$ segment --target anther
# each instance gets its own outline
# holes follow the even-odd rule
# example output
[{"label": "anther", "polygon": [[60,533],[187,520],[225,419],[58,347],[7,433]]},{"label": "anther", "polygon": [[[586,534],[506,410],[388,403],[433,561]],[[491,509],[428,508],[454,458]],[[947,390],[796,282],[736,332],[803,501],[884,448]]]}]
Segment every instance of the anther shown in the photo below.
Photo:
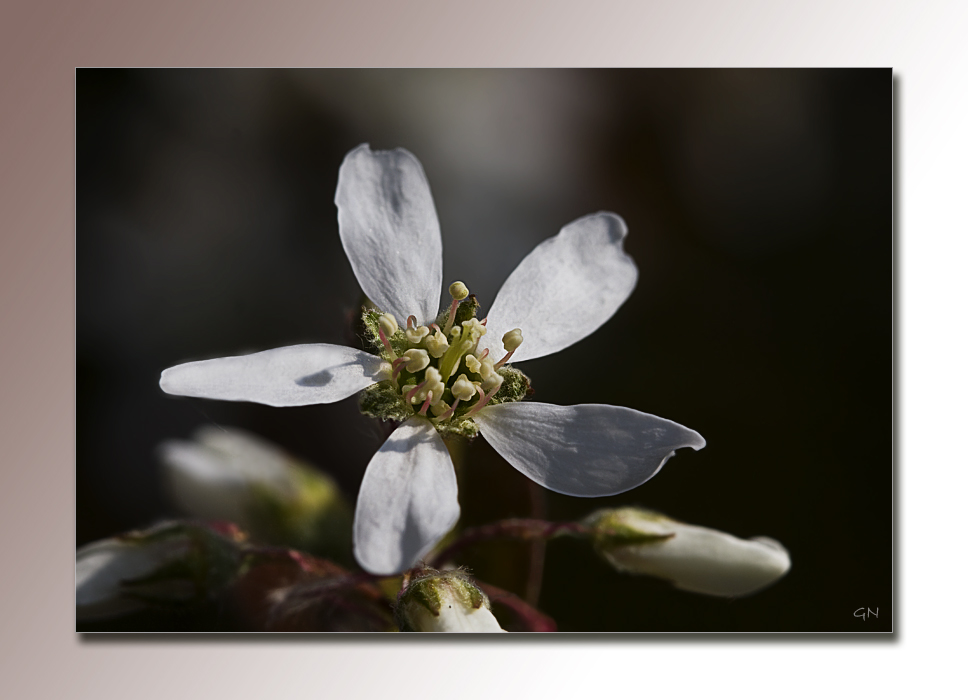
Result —
[{"label": "anther", "polygon": [[400,359],[407,359],[406,368],[408,372],[416,373],[426,368],[430,363],[430,359],[427,351],[422,349],[411,349],[406,351]]},{"label": "anther", "polygon": [[386,313],[379,316],[379,327],[384,332],[387,337],[393,336],[399,328],[395,318],[392,314]]},{"label": "anther", "polygon": [[449,419],[455,412],[457,407],[461,400],[458,397],[449,408],[437,418],[440,421],[445,421]]},{"label": "anther", "polygon": [[411,329],[409,328],[404,332],[409,342],[415,345],[419,343],[431,332],[427,326],[418,326]]},{"label": "anther", "polygon": [[497,369],[504,365],[511,357],[514,352],[523,342],[522,332],[520,328],[516,328],[506,332],[502,338],[504,348],[508,353],[493,366]]}]

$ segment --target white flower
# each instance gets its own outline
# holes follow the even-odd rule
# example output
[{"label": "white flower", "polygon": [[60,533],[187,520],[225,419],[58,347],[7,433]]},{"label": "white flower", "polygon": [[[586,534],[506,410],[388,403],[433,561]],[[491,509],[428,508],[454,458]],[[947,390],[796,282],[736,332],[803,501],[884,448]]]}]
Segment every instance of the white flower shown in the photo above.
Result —
[{"label": "white flower", "polygon": [[[621,247],[628,228],[618,215],[602,212],[578,219],[535,248],[510,275],[489,309],[486,326],[468,321],[455,324],[455,311],[467,289],[453,284],[451,310],[437,317],[443,278],[439,225],[426,178],[418,160],[404,149],[372,152],[366,143],[350,152],[341,166],[336,194],[341,241],[364,293],[385,314],[407,320],[406,329],[439,327],[449,345],[439,360],[434,353],[443,347],[435,333],[420,340],[434,358],[425,376],[403,377],[398,351],[415,343],[401,331],[388,338],[377,317],[371,318],[373,333],[382,335],[383,357],[346,347],[323,344],[293,346],[242,356],[186,363],[163,371],[160,386],[169,394],[290,406],[335,402],[377,383],[386,390],[381,398],[400,402],[387,416],[403,421],[367,466],[359,494],[354,529],[354,550],[361,567],[374,574],[395,574],[412,566],[452,528],[459,516],[457,484],[451,461],[438,430],[481,435],[514,467],[548,489],[570,495],[588,497],[613,495],[634,488],[653,476],[678,447],[702,448],[706,443],[699,434],[673,422],[626,408],[593,404],[564,407],[534,402],[516,403],[525,393],[527,378],[505,364],[504,337],[513,330],[514,360],[523,361],[557,352],[589,335],[607,321],[629,296],[637,281],[637,267]],[[441,405],[460,372],[487,357],[496,372],[468,403],[454,397],[451,406]]]},{"label": "white flower", "polygon": [[650,575],[670,580],[679,589],[713,596],[734,597],[749,595],[774,583],[787,573],[791,565],[789,554],[780,543],[770,538],[760,537],[744,540],[720,531],[679,522],[653,512],[632,507],[594,513],[587,521],[595,530],[596,550],[618,570],[629,573]]},{"label": "white flower", "polygon": [[227,520],[265,541],[334,554],[343,549],[340,536],[345,534],[347,550],[351,512],[336,483],[332,478],[299,462],[278,447],[244,431],[204,425],[196,431],[193,441],[168,440],[158,448],[169,493],[177,506],[190,515],[207,520]]}]

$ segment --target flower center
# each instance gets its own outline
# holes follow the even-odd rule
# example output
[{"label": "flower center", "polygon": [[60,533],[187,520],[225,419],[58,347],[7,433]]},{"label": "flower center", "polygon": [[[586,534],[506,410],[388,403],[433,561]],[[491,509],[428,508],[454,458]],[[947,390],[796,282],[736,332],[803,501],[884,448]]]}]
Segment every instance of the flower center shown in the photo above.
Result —
[{"label": "flower center", "polygon": [[502,339],[506,355],[500,359],[489,357],[488,349],[478,350],[480,338],[487,333],[486,323],[476,319],[479,303],[462,282],[456,282],[449,287],[453,302],[429,326],[417,325],[417,318],[411,315],[402,329],[393,315],[365,309],[363,319],[371,343],[386,363],[386,379],[365,390],[361,396],[361,411],[384,420],[405,420],[415,415],[426,416],[440,432],[461,434],[472,437],[478,433],[472,417],[486,405],[521,400],[530,390],[530,382],[524,374],[506,364],[523,341],[521,330],[515,329],[504,334]]}]

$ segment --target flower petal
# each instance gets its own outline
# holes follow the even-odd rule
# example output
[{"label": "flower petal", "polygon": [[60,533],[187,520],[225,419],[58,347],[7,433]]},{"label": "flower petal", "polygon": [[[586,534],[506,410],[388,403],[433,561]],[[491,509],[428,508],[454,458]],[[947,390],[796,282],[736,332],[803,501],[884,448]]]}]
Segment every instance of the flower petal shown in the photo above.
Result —
[{"label": "flower petal", "polygon": [[401,322],[413,313],[421,324],[432,322],[438,311],[442,284],[442,248],[440,230],[428,182],[420,162],[407,150],[371,151],[368,144],[362,144],[347,155],[340,169],[335,199],[338,209],[339,232],[346,254],[363,291],[382,311],[391,313]]},{"label": "flower petal", "polygon": [[539,484],[555,492],[582,497],[597,497],[618,494],[640,485],[655,475],[677,448],[688,447],[698,450],[705,446],[705,440],[697,433],[671,421],[623,407],[589,404],[565,407],[541,403],[527,402],[494,405],[481,410],[475,418],[485,439],[514,467]]},{"label": "flower petal", "polygon": [[449,454],[441,438],[428,420],[414,417],[402,424],[388,439],[369,463],[361,485],[354,525],[354,550],[357,560],[365,570],[377,575],[392,575],[409,568],[432,548],[457,522],[460,512],[457,496],[457,481]]},{"label": "flower petal", "polygon": [[328,344],[308,344],[280,348],[246,355],[185,363],[163,370],[159,386],[168,394],[233,401],[246,401],[276,406],[297,406],[337,402],[380,380],[381,358],[356,349]]},{"label": "flower petal", "polygon": [[522,329],[523,342],[512,360],[518,362],[554,353],[588,336],[608,320],[630,295],[637,281],[638,272],[635,264],[621,247],[628,230],[624,221],[614,213],[600,212],[579,219],[567,225],[555,236],[538,245],[511,274],[499,291],[487,316],[488,332],[481,341],[482,347],[489,347],[491,356],[500,359],[505,353],[501,340],[504,333],[515,328]]}]

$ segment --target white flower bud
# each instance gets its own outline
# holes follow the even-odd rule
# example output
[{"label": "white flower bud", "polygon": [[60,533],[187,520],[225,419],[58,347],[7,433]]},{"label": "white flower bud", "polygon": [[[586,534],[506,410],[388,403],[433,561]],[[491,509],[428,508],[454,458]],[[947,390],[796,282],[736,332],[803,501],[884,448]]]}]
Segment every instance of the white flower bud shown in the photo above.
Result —
[{"label": "white flower bud", "polygon": [[460,301],[464,299],[469,295],[469,291],[463,282],[457,281],[449,286],[449,292],[453,299]]},{"label": "white flower bud", "polygon": [[388,338],[396,333],[399,327],[395,318],[392,314],[386,313],[379,316],[379,324],[380,328]]},{"label": "white flower bud", "polygon": [[[234,577],[240,560],[235,556],[238,551],[235,541],[201,525],[171,522],[160,524],[144,532],[134,532],[118,537],[101,540],[83,546],[76,552],[76,614],[78,620],[89,620],[120,615],[141,610],[148,605],[147,600],[172,604],[203,600],[217,592]],[[204,578],[193,578],[192,571],[204,571]]]},{"label": "white flower bud", "polygon": [[475,356],[471,354],[465,355],[465,363],[468,368],[474,373],[479,373],[481,369],[481,361]]},{"label": "white flower bud", "polygon": [[396,614],[401,631],[428,632],[504,632],[490,610],[490,604],[485,594],[465,575],[458,571],[438,571],[427,569],[409,582],[398,603]]},{"label": "white flower bud", "polygon": [[772,539],[760,537],[744,540],[723,532],[679,522],[653,512],[634,508],[600,511],[587,518],[586,524],[593,528],[597,551],[618,570],[629,573],[650,575],[669,580],[680,589],[713,596],[734,597],[749,595],[770,585],[786,574],[791,564],[789,554],[781,544]]},{"label": "white flower bud", "polygon": [[454,396],[462,401],[467,401],[477,395],[477,391],[475,385],[469,380],[465,374],[461,374],[454,383],[451,389]]},{"label": "white flower bud", "polygon": [[502,338],[504,348],[506,352],[512,352],[518,348],[523,343],[523,336],[520,328],[516,328],[506,332]]},{"label": "white flower bud", "polygon": [[430,363],[430,359],[427,351],[422,349],[411,349],[402,354],[409,360],[406,366],[407,372],[415,373],[425,369]]},{"label": "white flower bud", "polygon": [[223,520],[233,522],[262,540],[335,555],[348,552],[352,511],[332,478],[295,460],[281,449],[241,430],[204,426],[195,433],[194,441],[170,440],[162,443],[158,451],[168,492],[175,504],[187,514],[207,520]]}]

